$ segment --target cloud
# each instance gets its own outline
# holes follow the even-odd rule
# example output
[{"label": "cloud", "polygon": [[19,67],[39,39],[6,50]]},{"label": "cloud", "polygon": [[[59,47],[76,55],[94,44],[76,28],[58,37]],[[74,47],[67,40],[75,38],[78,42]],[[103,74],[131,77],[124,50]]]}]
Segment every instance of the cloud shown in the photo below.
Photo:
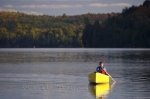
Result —
[{"label": "cloud", "polygon": [[109,3],[111,4],[105,3],[92,3],[90,4],[89,5],[89,6],[94,7],[127,7],[132,6],[130,4],[126,3]]},{"label": "cloud", "polygon": [[3,5],[3,8],[7,8],[5,9],[9,8],[10,10],[10,8],[23,9],[58,9],[71,8],[79,8],[83,6],[82,4],[36,4],[22,5],[13,5],[7,4],[9,5]]},{"label": "cloud", "polygon": [[[86,7],[84,6],[89,7],[127,7],[132,6],[130,4],[126,3],[89,3],[91,4],[87,3],[80,3],[82,4],[78,3],[74,3],[76,4],[72,3],[65,4],[57,3],[59,4],[55,3],[57,4],[35,4],[23,5],[19,5],[18,8],[27,9],[58,9],[73,8],[77,8]],[[9,8],[13,8],[15,6],[11,5],[6,5],[5,7]]]},{"label": "cloud", "polygon": [[17,10],[9,8],[0,8],[0,11],[4,11],[11,12],[17,12]]},{"label": "cloud", "polygon": [[53,8],[57,9],[64,8],[77,8],[83,6],[79,4],[72,5],[68,4],[47,4],[37,5],[39,4],[35,5],[34,4],[32,5],[24,5],[20,7],[23,8],[28,8],[33,9],[37,8],[46,9]]},{"label": "cloud", "polygon": [[21,11],[21,12],[31,15],[42,15],[44,14],[39,12],[33,11]]},{"label": "cloud", "polygon": [[[82,1],[77,0],[77,1],[70,0],[62,1],[52,1],[42,0],[44,1],[39,0],[39,2],[33,2],[33,0],[30,0],[30,2],[12,3],[10,2],[0,6],[0,11],[4,11],[17,12],[17,11],[29,14],[33,14],[37,15],[48,14],[54,15],[58,14],[61,15],[62,13],[75,14],[80,14],[89,12],[94,13],[99,13],[116,12],[121,12],[122,8],[131,6],[131,4],[127,3],[109,3],[111,2],[104,3],[95,0],[91,1],[90,0],[84,1],[80,0]],[[72,1],[74,2],[71,2]],[[102,9],[99,9],[100,8]]]},{"label": "cloud", "polygon": [[5,8],[13,8],[14,6],[9,4],[7,5],[2,6]]}]

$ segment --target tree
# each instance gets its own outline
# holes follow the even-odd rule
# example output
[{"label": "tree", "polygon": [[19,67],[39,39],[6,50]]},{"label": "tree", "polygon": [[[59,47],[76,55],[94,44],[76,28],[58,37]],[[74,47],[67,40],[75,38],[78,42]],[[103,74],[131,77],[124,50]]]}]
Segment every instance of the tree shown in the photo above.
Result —
[{"label": "tree", "polygon": [[150,0],[145,0],[143,4],[143,6],[150,7]]}]

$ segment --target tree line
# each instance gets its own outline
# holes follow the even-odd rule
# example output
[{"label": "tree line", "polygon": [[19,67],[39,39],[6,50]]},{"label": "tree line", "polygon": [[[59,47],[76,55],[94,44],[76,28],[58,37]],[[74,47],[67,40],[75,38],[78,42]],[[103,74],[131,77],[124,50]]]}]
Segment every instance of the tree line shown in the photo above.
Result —
[{"label": "tree line", "polygon": [[109,48],[150,48],[150,1],[148,0],[146,0],[142,5],[138,6],[133,6],[129,8],[125,8],[122,12],[122,13],[117,16],[110,17],[106,20],[104,22],[100,22],[100,20],[97,20],[93,23],[89,21],[91,20],[87,20],[86,23],[85,27],[83,31],[83,43],[84,47],[88,47]]},{"label": "tree line", "polygon": [[49,48],[56,47],[83,47],[82,41],[82,37],[84,26],[84,22],[86,19],[90,19],[91,21],[96,19],[100,19],[102,21],[106,20],[109,17],[114,15],[116,14],[88,14],[72,16],[68,16],[65,14],[63,14],[62,16],[58,16],[38,15],[28,15],[23,13],[17,12],[0,12],[0,47],[9,48],[16,48],[25,47],[30,48],[37,47],[51,47]]},{"label": "tree line", "polygon": [[134,6],[127,8],[123,9],[122,13],[95,14],[89,14],[91,13],[80,15],[69,16],[65,14],[61,16],[36,15],[30,15],[18,12],[0,12],[0,47],[7,48],[31,48],[36,47],[34,48],[45,47],[49,48],[58,47],[56,48],[65,47],[78,47],[101,48],[107,48],[118,47],[122,48],[129,47],[134,48],[138,47],[142,47],[149,48],[150,46],[150,2],[149,0],[145,0],[143,4],[139,6]]}]

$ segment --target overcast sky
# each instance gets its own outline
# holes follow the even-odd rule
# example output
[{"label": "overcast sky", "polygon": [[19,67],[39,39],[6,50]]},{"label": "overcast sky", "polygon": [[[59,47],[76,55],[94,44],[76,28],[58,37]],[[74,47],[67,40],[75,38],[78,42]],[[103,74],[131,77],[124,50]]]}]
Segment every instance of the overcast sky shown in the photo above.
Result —
[{"label": "overcast sky", "polygon": [[61,15],[64,13],[66,13],[68,15],[76,15],[88,13],[104,13],[117,12],[121,12],[123,8],[132,6],[133,5],[137,6],[138,5],[142,4],[145,0],[0,0],[0,11],[12,11],[16,12],[17,11],[26,13],[31,14],[38,14],[55,15]]}]

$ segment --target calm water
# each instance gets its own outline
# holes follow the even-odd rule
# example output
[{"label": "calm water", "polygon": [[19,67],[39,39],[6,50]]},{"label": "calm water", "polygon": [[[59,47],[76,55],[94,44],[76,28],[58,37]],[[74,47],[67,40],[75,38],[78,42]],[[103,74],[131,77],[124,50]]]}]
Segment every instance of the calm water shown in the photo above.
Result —
[{"label": "calm water", "polygon": [[106,95],[101,96],[106,98],[105,99],[150,99],[150,49],[0,49],[0,99],[95,99],[95,96],[93,95],[91,90],[92,86],[90,86],[87,77],[90,72],[94,71],[99,61],[100,60],[104,61],[106,66],[107,70],[117,82],[113,88],[110,88]]}]

